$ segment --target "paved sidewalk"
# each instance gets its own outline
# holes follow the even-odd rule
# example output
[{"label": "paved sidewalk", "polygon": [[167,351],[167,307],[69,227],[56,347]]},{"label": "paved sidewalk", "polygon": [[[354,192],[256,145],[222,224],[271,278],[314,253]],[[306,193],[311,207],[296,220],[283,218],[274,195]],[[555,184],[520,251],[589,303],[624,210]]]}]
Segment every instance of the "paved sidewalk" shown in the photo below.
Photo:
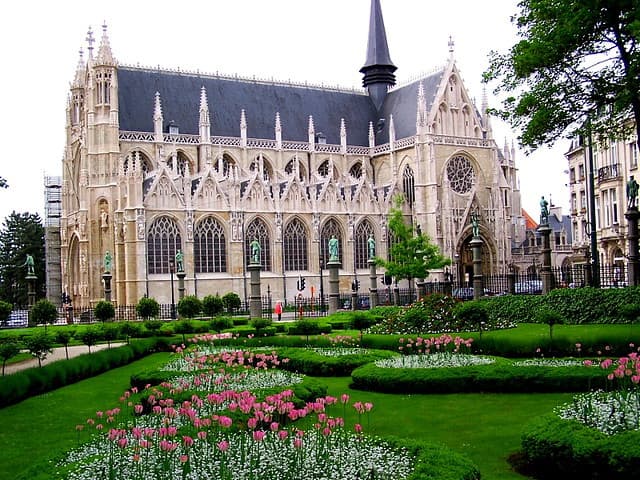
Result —
[{"label": "paved sidewalk", "polygon": [[[18,363],[10,364],[5,367],[5,375],[9,375],[18,371],[34,367],[38,367],[38,361],[35,357]],[[54,348],[52,353],[48,355],[46,359],[41,362],[43,366],[53,362],[66,359],[65,351],[64,347]],[[88,347],[85,344],[80,346],[68,346],[69,359],[84,354],[89,353]],[[106,344],[99,344],[91,347],[91,353],[107,348],[109,346]],[[111,348],[123,345],[125,343],[112,343]]]}]

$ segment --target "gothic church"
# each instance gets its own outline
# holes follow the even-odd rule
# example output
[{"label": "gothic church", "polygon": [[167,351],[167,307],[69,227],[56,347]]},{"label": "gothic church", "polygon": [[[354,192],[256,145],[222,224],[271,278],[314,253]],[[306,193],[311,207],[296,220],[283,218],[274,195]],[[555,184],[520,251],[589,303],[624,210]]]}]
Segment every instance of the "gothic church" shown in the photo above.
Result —
[{"label": "gothic church", "polygon": [[[71,87],[67,112],[67,136],[63,167],[63,208],[61,224],[62,285],[76,307],[88,307],[103,297],[103,259],[107,251],[112,256],[113,300],[118,304],[134,304],[145,294],[163,303],[170,303],[177,250],[183,251],[186,293],[200,296],[231,291],[248,298],[249,243],[256,237],[261,244],[262,292],[270,291],[274,298],[293,299],[299,276],[306,277],[306,296],[317,295],[328,255],[327,242],[334,234],[339,241],[341,290],[348,290],[353,279],[367,277],[367,239],[373,234],[379,256],[386,256],[390,237],[387,227],[388,213],[399,193],[405,195],[404,214],[453,260],[456,276],[467,274],[472,266],[470,213],[479,212],[485,273],[506,273],[521,217],[513,148],[499,148],[493,138],[484,97],[480,111],[472,102],[458,72],[452,50],[447,64],[428,76],[397,86],[379,0],[372,0],[365,65],[361,67],[364,90],[348,90],[120,65],[112,54],[105,26],[97,53],[90,35],[87,60],[81,56]],[[442,272],[432,272],[429,280],[442,280]]]}]

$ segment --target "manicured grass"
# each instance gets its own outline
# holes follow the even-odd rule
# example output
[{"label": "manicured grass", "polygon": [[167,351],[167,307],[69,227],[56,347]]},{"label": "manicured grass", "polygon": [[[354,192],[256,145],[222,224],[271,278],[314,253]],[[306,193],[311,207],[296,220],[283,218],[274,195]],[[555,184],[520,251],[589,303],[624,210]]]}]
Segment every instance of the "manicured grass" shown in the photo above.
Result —
[{"label": "manicured grass", "polygon": [[[349,389],[350,377],[330,378],[321,379],[329,385],[329,394],[338,396],[347,392],[351,397],[350,401],[372,402],[374,407],[370,417],[370,428],[367,428],[367,415],[363,415],[361,420],[365,429],[373,434],[397,436],[443,443],[454,450],[468,456],[480,469],[483,480],[503,480],[527,478],[511,470],[507,460],[508,456],[520,449],[520,437],[524,425],[536,416],[551,412],[554,407],[570,400],[573,394],[462,394],[440,395],[396,395],[357,391]],[[346,410],[348,422],[358,420],[357,412]]]},{"label": "manicured grass", "polygon": [[63,453],[76,445],[77,438],[76,425],[82,424],[98,410],[109,409],[118,405],[118,399],[129,386],[130,375],[142,369],[154,368],[166,361],[168,353],[152,354],[141,360],[98,376],[59,389],[40,396],[33,397],[20,403],[0,410],[0,479],[14,478],[30,466],[46,459]]}]

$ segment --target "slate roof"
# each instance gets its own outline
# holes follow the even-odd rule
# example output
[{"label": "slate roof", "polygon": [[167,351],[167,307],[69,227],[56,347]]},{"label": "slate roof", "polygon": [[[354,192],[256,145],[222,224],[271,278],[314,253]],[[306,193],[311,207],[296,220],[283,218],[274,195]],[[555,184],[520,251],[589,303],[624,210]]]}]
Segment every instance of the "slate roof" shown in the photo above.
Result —
[{"label": "slate roof", "polygon": [[327,143],[340,145],[340,128],[341,118],[345,119],[347,131],[347,141],[349,145],[368,146],[368,130],[370,121],[376,121],[378,116],[370,99],[364,92],[353,92],[231,78],[120,66],[118,72],[120,130],[128,131],[153,132],[153,116],[155,91],[160,93],[165,130],[171,119],[178,125],[180,133],[197,135],[199,131],[199,111],[201,86],[205,86],[210,114],[212,135],[240,137],[240,110],[245,109],[248,138],[273,139],[276,113],[280,114],[283,140],[308,142],[308,117],[312,114],[316,133],[321,132],[327,137]]}]

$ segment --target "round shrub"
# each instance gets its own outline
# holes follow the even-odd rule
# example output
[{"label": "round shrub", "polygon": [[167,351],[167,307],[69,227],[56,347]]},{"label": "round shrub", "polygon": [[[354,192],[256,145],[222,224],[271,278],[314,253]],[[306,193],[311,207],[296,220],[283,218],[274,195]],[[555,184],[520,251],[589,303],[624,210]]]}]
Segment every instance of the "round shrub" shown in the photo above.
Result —
[{"label": "round shrub", "polygon": [[309,335],[316,335],[320,333],[320,327],[319,323],[315,320],[301,318],[295,322],[293,326],[289,330],[289,334],[296,334],[306,336],[307,343],[309,340]]},{"label": "round shrub", "polygon": [[272,325],[272,320],[269,318],[260,317],[258,318],[251,319],[250,325],[256,330],[256,333],[258,333],[263,329]]},{"label": "round shrub", "polygon": [[53,324],[57,318],[57,307],[51,302],[45,299],[42,299],[35,303],[30,312],[30,318],[33,323],[38,324]]},{"label": "round shrub", "polygon": [[224,309],[224,305],[222,299],[219,295],[208,295],[203,298],[202,303],[202,310],[206,316],[214,317],[222,313]]},{"label": "round shrub", "polygon": [[241,300],[239,296],[234,292],[227,292],[222,298],[222,302],[228,313],[233,313],[240,308],[241,304]]},{"label": "round shrub", "polygon": [[160,309],[158,302],[154,298],[143,297],[137,302],[136,309],[137,315],[145,319],[147,319],[158,316]]},{"label": "round shrub", "polygon": [[202,303],[196,296],[190,295],[191,296],[186,296],[181,299],[178,304],[178,311],[181,317],[188,318],[192,318],[199,314],[202,310]]},{"label": "round shrub", "polygon": [[229,317],[225,317],[216,317],[211,320],[210,325],[213,330],[218,333],[222,332],[224,330],[232,328],[234,324],[233,320]]},{"label": "round shrub", "polygon": [[95,305],[94,310],[94,315],[99,321],[104,322],[114,319],[115,315],[115,310],[114,305],[110,302],[102,300]]},{"label": "round shrub", "polygon": [[453,313],[458,322],[459,329],[464,330],[472,329],[480,331],[484,330],[488,324],[489,318],[489,314],[485,303],[480,301],[470,301],[457,304],[454,309]]}]

